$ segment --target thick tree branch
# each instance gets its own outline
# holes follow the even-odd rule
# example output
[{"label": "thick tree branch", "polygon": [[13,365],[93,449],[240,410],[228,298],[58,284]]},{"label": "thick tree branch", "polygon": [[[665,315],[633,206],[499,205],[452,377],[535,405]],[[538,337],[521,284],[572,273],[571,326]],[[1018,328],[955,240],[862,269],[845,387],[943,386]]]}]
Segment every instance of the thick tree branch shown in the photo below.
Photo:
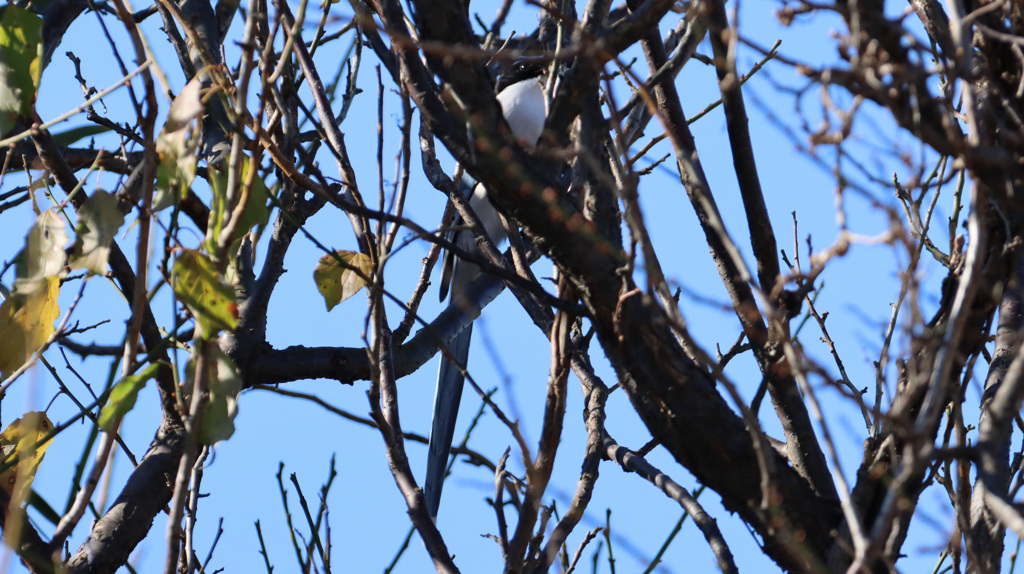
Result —
[{"label": "thick tree branch", "polygon": [[[746,214],[751,246],[757,263],[758,284],[765,295],[776,294],[776,284],[780,275],[779,255],[774,232],[767,208],[753,151],[753,145],[748,127],[749,122],[740,86],[740,78],[736,68],[736,30],[729,27],[723,2],[713,0],[704,4],[710,8],[708,16],[711,42],[714,51],[716,67],[733,159],[733,164]],[[771,299],[773,304],[782,307],[776,300]]]},{"label": "thick tree branch", "polygon": [[1021,344],[1024,337],[1024,261],[1019,253],[1015,257],[1015,272],[1013,280],[1004,293],[1000,307],[995,347],[986,380],[978,427],[978,471],[970,509],[971,530],[964,534],[971,560],[968,572],[999,572],[1004,549],[1005,527],[993,512],[986,495],[1006,498],[1009,494],[1010,472],[1009,460],[1014,416],[1019,413],[1024,396],[1024,378],[1012,374],[1021,375]]},{"label": "thick tree branch", "polygon": [[141,463],[132,473],[118,497],[104,516],[96,522],[83,544],[66,564],[68,574],[113,573],[127,562],[132,551],[147,535],[157,514],[163,510],[171,499],[173,482],[185,444],[185,427],[170,425],[165,420]]}]

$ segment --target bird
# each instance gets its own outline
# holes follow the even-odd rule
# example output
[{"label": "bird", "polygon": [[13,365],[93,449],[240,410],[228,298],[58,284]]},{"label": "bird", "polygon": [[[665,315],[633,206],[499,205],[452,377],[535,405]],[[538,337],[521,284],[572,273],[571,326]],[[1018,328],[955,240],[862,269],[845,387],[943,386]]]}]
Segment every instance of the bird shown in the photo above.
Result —
[{"label": "bird", "polygon": [[[448,343],[448,350],[454,361],[441,357],[436,388],[424,491],[425,502],[430,518],[436,522],[445,475],[465,378],[457,365],[466,366],[472,330],[471,323]],[[519,60],[500,76],[496,85],[497,99],[514,136],[528,149],[534,148],[543,130],[547,112],[547,104],[544,91],[545,64],[535,60]],[[486,188],[465,176],[460,186],[462,193],[470,194],[470,205],[493,243],[498,246],[506,240],[506,234],[500,215],[487,197]],[[442,303],[451,288],[451,305],[457,305],[467,285],[482,272],[478,266],[470,262],[456,259],[453,252],[448,251],[442,264],[440,295]],[[472,231],[464,227],[460,229],[458,220],[449,239],[462,249],[471,252],[475,249],[475,239]]]}]

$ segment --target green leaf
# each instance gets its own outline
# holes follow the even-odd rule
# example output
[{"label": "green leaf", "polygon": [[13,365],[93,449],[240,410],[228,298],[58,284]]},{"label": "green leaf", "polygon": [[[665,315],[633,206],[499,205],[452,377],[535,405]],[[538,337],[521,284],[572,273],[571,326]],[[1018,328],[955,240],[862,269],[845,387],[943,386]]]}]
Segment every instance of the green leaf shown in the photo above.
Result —
[{"label": "green leaf", "polygon": [[43,497],[33,490],[28,494],[28,505],[36,510],[45,519],[55,526],[60,522],[61,515],[56,512]]},{"label": "green leaf", "polygon": [[0,21],[0,133],[6,133],[14,126],[19,115],[31,115],[34,108],[41,72],[42,57],[41,18],[30,11],[11,4],[1,8]]},{"label": "green leaf", "polygon": [[87,269],[90,273],[105,274],[111,244],[118,230],[124,222],[124,215],[118,207],[118,202],[115,196],[99,188],[83,204],[78,213],[78,223],[76,227],[76,240],[74,246],[74,253],[70,260],[70,268],[75,269]]},{"label": "green leaf", "polygon": [[156,149],[160,160],[157,170],[157,189],[153,202],[153,210],[157,211],[179,203],[187,194],[196,173],[197,153],[200,131],[199,120],[203,111],[198,76],[186,85],[171,104],[165,124],[157,138]]},{"label": "green leaf", "polygon": [[97,125],[86,125],[70,129],[59,133],[52,134],[53,141],[59,146],[64,147],[69,146],[80,140],[112,131],[108,127]]},{"label": "green leaf", "polygon": [[228,439],[233,435],[235,428],[233,422],[238,413],[237,399],[242,387],[242,381],[240,371],[228,355],[216,347],[214,353],[216,368],[216,376],[210,378],[209,401],[203,411],[197,440],[202,444],[212,445],[220,441]]},{"label": "green leaf", "polygon": [[355,251],[338,250],[332,254],[328,254],[321,257],[314,271],[314,279],[318,289],[324,299],[328,311],[332,310],[336,305],[355,294],[367,284],[364,278],[372,276],[373,272],[372,260],[366,255]]},{"label": "green leaf", "polygon": [[102,430],[109,433],[113,430],[115,421],[122,417],[134,407],[138,394],[148,381],[155,376],[159,368],[159,364],[151,363],[140,372],[125,377],[112,389],[106,403],[103,407],[99,416],[98,423]]},{"label": "green leaf", "polygon": [[[210,359],[207,363],[208,400],[201,413],[197,436],[199,444],[211,445],[231,437],[235,429],[233,422],[238,412],[237,400],[242,388],[242,378],[238,368],[229,356],[220,349],[216,342],[205,342],[211,346]],[[190,387],[194,390],[195,374],[195,358],[190,358],[186,371]],[[202,352],[197,344],[194,353]]]},{"label": "green leaf", "polygon": [[186,304],[196,320],[200,336],[207,339],[213,337],[217,331],[234,329],[237,324],[237,309],[233,287],[222,282],[211,261],[198,251],[185,250],[177,256],[172,269],[172,288],[180,300]]},{"label": "green leaf", "polygon": [[[231,236],[231,243],[245,236],[253,226],[266,224],[269,220],[269,211],[267,207],[267,200],[269,196],[269,191],[261,178],[257,175],[254,179],[243,209],[239,222]],[[227,188],[228,175],[226,169],[212,169],[211,174],[211,186],[213,193],[213,198],[210,217],[215,238],[219,238],[222,230],[231,218],[234,205],[228,205]],[[253,162],[246,156],[243,160],[240,179],[238,177],[239,187],[235,192],[234,204],[240,203],[243,184]]]}]

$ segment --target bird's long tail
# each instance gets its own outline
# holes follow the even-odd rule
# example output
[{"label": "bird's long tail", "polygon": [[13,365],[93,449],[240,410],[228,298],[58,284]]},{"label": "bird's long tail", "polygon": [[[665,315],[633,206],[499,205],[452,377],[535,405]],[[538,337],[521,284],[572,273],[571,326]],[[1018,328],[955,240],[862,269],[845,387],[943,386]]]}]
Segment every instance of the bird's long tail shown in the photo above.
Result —
[{"label": "bird's long tail", "polygon": [[[443,356],[440,365],[434,403],[433,420],[429,443],[428,460],[424,491],[427,509],[431,518],[436,520],[460,403],[464,384],[464,376],[457,365]],[[456,362],[465,368],[467,360],[472,331],[471,323],[449,343],[448,349]]]}]

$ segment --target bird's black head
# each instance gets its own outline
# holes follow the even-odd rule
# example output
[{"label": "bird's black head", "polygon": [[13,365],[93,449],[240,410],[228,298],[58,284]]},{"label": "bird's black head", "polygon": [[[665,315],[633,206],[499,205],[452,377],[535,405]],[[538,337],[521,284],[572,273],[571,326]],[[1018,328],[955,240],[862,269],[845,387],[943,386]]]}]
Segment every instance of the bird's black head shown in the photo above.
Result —
[{"label": "bird's black head", "polygon": [[536,78],[547,73],[548,63],[543,60],[542,59],[522,59],[515,62],[511,67],[504,71],[498,79],[496,85],[496,92],[499,93],[507,87],[522,81]]}]

